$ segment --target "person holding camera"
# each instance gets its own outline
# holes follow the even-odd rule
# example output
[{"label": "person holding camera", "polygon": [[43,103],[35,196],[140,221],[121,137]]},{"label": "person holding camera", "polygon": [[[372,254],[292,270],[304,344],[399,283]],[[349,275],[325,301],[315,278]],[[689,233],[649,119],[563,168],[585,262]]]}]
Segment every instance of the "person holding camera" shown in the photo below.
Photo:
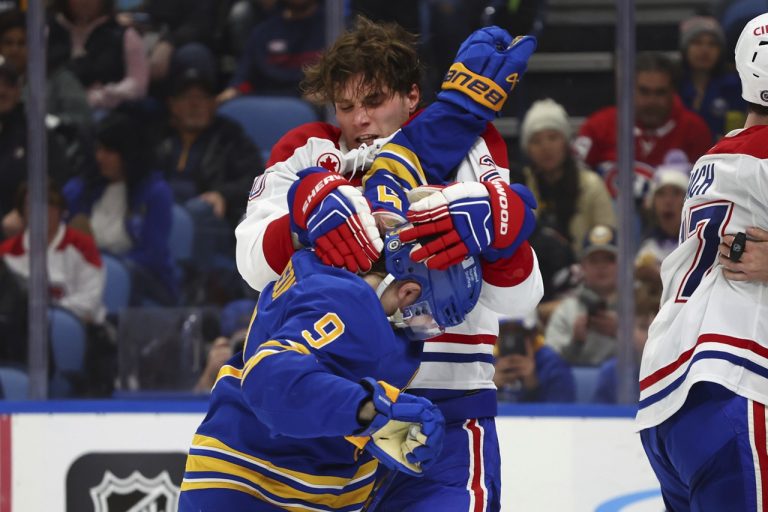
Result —
[{"label": "person holding camera", "polygon": [[568,363],[574,365],[597,366],[615,354],[618,323],[618,316],[615,310],[617,298],[617,253],[616,232],[614,228],[604,225],[598,225],[590,229],[585,239],[580,260],[583,276],[583,282],[574,295],[563,300],[553,312],[545,332],[545,343],[559,352]]},{"label": "person holding camera", "polygon": [[499,336],[496,347],[496,355],[494,381],[498,389],[498,400],[502,402],[544,402],[565,403],[575,401],[575,382],[572,370],[569,366],[552,347],[546,346],[535,324],[535,319],[526,319],[519,321],[501,321],[499,328]]}]

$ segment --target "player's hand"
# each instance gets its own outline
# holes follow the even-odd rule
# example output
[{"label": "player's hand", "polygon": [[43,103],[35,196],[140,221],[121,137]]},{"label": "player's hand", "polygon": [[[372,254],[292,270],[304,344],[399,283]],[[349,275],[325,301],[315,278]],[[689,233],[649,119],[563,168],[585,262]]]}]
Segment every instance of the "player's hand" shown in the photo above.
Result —
[{"label": "player's hand", "polygon": [[746,228],[747,241],[744,250],[738,262],[731,261],[729,257],[731,245],[733,241],[734,235],[726,235],[719,247],[718,261],[723,267],[723,273],[726,278],[733,281],[740,281],[764,283],[768,283],[768,242],[768,231],[755,227]]},{"label": "player's hand", "polygon": [[389,384],[366,377],[361,384],[370,391],[372,401],[376,414],[363,432],[358,435],[371,437],[371,441],[365,445],[365,449],[390,469],[401,471],[414,476],[420,476],[437,458],[442,448],[445,428],[444,417],[438,408],[427,399],[400,392]]},{"label": "player's hand", "polygon": [[489,121],[493,119],[501,109],[509,94],[525,72],[529,58],[538,46],[534,36],[525,36],[514,39],[507,31],[495,26],[478,29],[463,42],[452,65],[444,79],[438,99],[455,104],[476,115]]},{"label": "player's hand", "polygon": [[346,268],[353,272],[367,272],[379,257],[383,244],[367,201],[359,191],[340,175],[318,167],[312,167],[298,173],[300,179],[293,183],[288,193],[288,201],[292,231],[297,234],[300,242],[305,246],[313,247],[317,255],[325,264]]},{"label": "player's hand", "polygon": [[414,226],[403,231],[399,236],[403,242],[424,239],[430,239],[410,255],[415,261],[426,261],[427,267],[442,270],[461,261],[469,255],[482,255],[489,261],[511,256],[517,248],[532,232],[535,227],[535,218],[532,209],[536,207],[536,202],[529,190],[521,185],[508,185],[499,179],[489,182],[461,182],[442,188],[435,188],[432,194],[411,203],[407,217]]}]

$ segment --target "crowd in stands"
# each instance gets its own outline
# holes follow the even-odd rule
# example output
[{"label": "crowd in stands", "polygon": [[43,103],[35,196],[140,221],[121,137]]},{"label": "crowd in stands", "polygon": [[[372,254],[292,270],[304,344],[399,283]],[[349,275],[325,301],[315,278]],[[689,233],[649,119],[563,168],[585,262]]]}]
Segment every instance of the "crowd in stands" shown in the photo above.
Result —
[{"label": "crowd in stands", "polygon": [[[302,67],[317,60],[325,46],[325,8],[322,0],[50,0],[47,21],[48,260],[50,303],[73,313],[87,329],[86,368],[117,362],[120,314],[105,308],[106,257],[117,259],[130,275],[129,307],[201,308],[215,317],[214,327],[201,329],[207,346],[194,391],[209,390],[218,369],[241,343],[257,296],[239,276],[234,263],[234,229],[244,213],[252,181],[264,171],[266,147],[259,147],[242,125],[219,112],[219,108],[240,95],[301,97]],[[559,98],[539,98],[529,91],[517,138],[508,139],[513,180],[529,186],[538,202],[537,227],[531,238],[544,278],[545,296],[534,317],[502,321],[496,362],[499,399],[514,402],[574,402],[578,394],[573,368],[590,366],[599,376],[593,401],[616,402],[617,307],[616,106],[602,107],[577,127]],[[635,85],[636,308],[634,346],[639,357],[649,324],[660,305],[660,262],[677,245],[682,207],[693,162],[729,130],[743,124],[745,106],[730,57],[730,34],[714,16],[701,14],[680,23],[679,48],[637,54]],[[29,253],[25,99],[28,95],[26,14],[4,1],[0,23],[0,364],[26,364],[26,304]],[[426,11],[419,2],[375,2],[351,1],[348,14],[361,13],[378,20],[393,20],[422,35],[422,50],[428,71],[424,91],[433,92],[463,38],[483,23],[512,21],[516,34],[534,31],[538,2],[511,2],[496,12],[468,7],[471,2],[432,1]],[[190,219],[194,228],[190,254],[181,258],[172,238],[180,216]],[[77,390],[77,396],[109,396],[113,382],[103,376],[89,379]],[[516,3],[522,16],[512,16],[511,5]]]}]

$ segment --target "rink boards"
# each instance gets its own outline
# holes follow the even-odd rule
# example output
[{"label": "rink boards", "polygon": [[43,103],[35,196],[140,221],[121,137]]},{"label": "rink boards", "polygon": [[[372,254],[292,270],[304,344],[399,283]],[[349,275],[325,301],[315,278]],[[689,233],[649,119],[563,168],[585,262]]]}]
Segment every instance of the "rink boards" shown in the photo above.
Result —
[{"label": "rink boards", "polygon": [[[194,431],[204,415],[205,402],[128,401],[84,402],[0,402],[0,512],[81,512],[174,511],[177,488],[181,479],[187,447]],[[641,512],[662,510],[658,488],[633,427],[634,408],[603,406],[502,406],[497,420],[503,465],[503,511],[552,511]]]}]

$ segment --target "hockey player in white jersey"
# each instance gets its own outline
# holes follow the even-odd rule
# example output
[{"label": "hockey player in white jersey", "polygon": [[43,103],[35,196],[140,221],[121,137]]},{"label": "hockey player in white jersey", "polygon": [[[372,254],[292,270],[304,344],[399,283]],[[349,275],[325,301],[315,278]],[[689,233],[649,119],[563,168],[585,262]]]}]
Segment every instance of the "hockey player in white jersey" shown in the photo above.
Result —
[{"label": "hockey player in white jersey", "polygon": [[[768,401],[768,289],[764,283],[728,280],[718,259],[720,241],[754,226],[768,226],[768,13],[751,20],[743,29],[735,49],[736,65],[742,84],[743,98],[750,104],[745,128],[733,131],[696,162],[690,178],[682,218],[679,247],[664,260],[661,271],[664,288],[661,309],[649,331],[641,365],[639,411],[636,419],[645,451],[660,482],[665,503],[669,511],[763,511],[768,507],[768,449],[765,405]],[[730,244],[729,257],[737,261],[740,255],[737,244]]]}]

